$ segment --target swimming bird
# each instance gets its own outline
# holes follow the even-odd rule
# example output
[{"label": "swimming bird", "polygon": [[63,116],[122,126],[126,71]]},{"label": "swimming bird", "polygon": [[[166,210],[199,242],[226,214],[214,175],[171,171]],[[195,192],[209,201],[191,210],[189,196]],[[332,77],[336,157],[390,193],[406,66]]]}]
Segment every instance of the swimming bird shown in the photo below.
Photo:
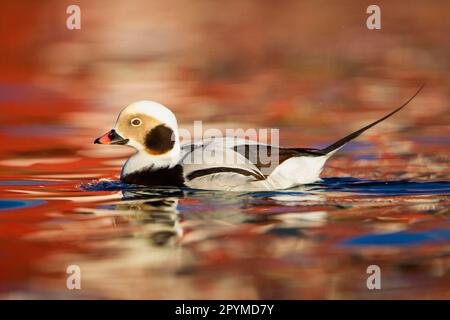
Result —
[{"label": "swimming bird", "polygon": [[125,145],[133,148],[137,151],[125,162],[119,178],[126,183],[149,186],[166,186],[213,190],[246,191],[283,190],[318,181],[326,161],[341,148],[367,130],[398,112],[414,99],[424,86],[421,86],[414,95],[399,107],[383,117],[350,134],[322,149],[306,148],[284,148],[235,137],[214,137],[181,144],[176,117],[168,108],[159,103],[151,101],[140,101],[130,104],[120,112],[114,128],[93,142],[97,144]]}]

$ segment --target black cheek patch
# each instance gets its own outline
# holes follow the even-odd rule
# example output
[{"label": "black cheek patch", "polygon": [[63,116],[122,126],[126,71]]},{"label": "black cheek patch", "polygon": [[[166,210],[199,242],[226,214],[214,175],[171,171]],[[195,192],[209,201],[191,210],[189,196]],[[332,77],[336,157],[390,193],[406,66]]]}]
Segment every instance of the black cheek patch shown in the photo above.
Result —
[{"label": "black cheek patch", "polygon": [[162,124],[152,129],[145,137],[145,146],[151,153],[156,154],[163,154],[171,150],[175,143],[173,135],[173,130],[166,126]]}]

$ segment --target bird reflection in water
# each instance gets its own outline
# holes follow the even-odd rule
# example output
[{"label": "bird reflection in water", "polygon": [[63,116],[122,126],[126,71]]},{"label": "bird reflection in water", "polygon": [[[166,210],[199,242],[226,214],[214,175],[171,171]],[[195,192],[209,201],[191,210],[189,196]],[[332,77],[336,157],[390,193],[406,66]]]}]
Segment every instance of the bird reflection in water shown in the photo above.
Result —
[{"label": "bird reflection in water", "polygon": [[135,191],[122,191],[123,199],[114,205],[116,210],[121,211],[133,212],[125,218],[132,224],[139,224],[145,227],[139,233],[141,235],[145,234],[147,238],[151,240],[152,244],[156,246],[174,245],[179,240],[183,233],[180,223],[179,213],[177,209],[179,197],[184,196],[182,191],[164,191],[156,193],[143,190]]}]

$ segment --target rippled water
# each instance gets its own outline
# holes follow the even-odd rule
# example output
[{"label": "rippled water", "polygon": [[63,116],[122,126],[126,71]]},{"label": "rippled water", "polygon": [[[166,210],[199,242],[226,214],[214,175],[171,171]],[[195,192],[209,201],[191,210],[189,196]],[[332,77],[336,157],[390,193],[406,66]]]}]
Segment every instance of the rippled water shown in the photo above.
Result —
[{"label": "rippled water", "polygon": [[[450,298],[450,133],[448,49],[448,10],[427,3],[419,4],[390,5],[384,31],[369,34],[360,20],[366,11],[350,1],[324,3],[289,1],[275,9],[271,3],[232,1],[213,4],[206,1],[173,3],[138,1],[133,10],[111,3],[80,1],[85,19],[81,33],[58,29],[65,9],[55,1],[44,1],[24,7],[16,2],[8,3],[2,22],[12,28],[1,29],[0,122],[0,298],[132,298],[337,299]],[[174,110],[182,127],[190,129],[196,119],[213,128],[279,128],[282,146],[322,147],[387,113],[411,95],[424,82],[426,87],[407,109],[353,141],[328,162],[321,182],[280,192],[235,193],[185,189],[154,188],[126,185],[117,180],[121,166],[131,151],[121,146],[94,146],[93,140],[111,128],[119,110],[130,102],[144,98],[162,101]],[[368,290],[366,283],[370,264],[380,266],[382,290]],[[72,264],[81,269],[81,290],[67,290],[67,269]]]},{"label": "rippled water", "polygon": [[[54,178],[47,171],[45,179],[3,180],[0,185],[3,198],[0,202],[2,269],[0,287],[3,297],[40,298],[307,298],[433,297],[438,298],[448,297],[448,260],[450,237],[449,205],[450,181],[366,180],[355,178],[325,178],[319,183],[281,192],[236,193],[164,188],[149,188],[124,184],[116,180],[93,180],[66,169],[62,177]],[[366,288],[366,268],[373,264],[379,265],[383,273],[383,290],[376,294]],[[82,273],[82,291],[70,291],[65,288],[66,267],[74,264],[80,266]]]}]

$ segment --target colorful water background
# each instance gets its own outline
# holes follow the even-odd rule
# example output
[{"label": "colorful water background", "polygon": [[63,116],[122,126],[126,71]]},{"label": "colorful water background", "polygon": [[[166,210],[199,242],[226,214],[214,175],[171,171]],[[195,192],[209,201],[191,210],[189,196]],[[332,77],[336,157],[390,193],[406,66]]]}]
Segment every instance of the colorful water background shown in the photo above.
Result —
[{"label": "colorful water background", "polygon": [[[98,298],[152,299],[231,298],[316,299],[429,298],[446,299],[450,298],[449,143],[449,80],[448,1],[420,3],[380,1],[384,25],[381,31],[368,31],[365,26],[365,5],[347,1],[288,1],[282,2],[232,1],[225,3],[178,1],[160,2],[138,1],[80,1],[83,20],[81,31],[65,30],[65,4],[57,1],[21,1],[2,4],[1,18],[0,133],[0,297],[6,299],[56,298],[61,299]],[[94,138],[110,129],[120,108],[140,98],[160,101],[175,111],[183,128],[191,128],[194,120],[203,120],[204,128],[279,128],[283,146],[321,147],[375,119],[400,104],[423,82],[427,87],[405,111],[359,138],[330,160],[319,183],[283,192],[229,193],[193,190],[153,189],[124,185],[117,180],[120,167],[132,150],[92,145]],[[66,289],[66,267],[75,264],[82,269],[82,290]],[[367,290],[367,266],[377,264],[382,269],[382,290]]]}]

